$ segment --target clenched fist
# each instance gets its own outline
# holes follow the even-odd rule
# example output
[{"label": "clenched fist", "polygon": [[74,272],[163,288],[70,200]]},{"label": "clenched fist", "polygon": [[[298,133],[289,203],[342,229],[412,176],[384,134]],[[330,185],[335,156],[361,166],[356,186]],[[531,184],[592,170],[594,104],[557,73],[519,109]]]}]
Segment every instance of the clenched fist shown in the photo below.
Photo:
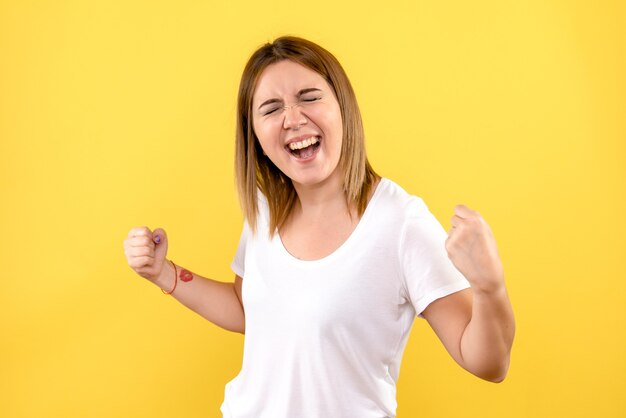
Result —
[{"label": "clenched fist", "polygon": [[457,205],[454,209],[454,215],[451,220],[452,228],[449,232],[445,245],[449,257],[458,270],[467,278],[474,290],[489,292],[494,292],[504,287],[504,278],[503,269],[496,245],[495,239],[489,226],[478,212],[474,211],[463,205]]},{"label": "clenched fist", "polygon": [[159,228],[152,231],[146,227],[137,227],[130,230],[127,238],[124,242],[124,247],[125,253],[129,266],[138,274],[154,283],[159,277],[162,271],[167,251],[167,236],[164,230]]}]

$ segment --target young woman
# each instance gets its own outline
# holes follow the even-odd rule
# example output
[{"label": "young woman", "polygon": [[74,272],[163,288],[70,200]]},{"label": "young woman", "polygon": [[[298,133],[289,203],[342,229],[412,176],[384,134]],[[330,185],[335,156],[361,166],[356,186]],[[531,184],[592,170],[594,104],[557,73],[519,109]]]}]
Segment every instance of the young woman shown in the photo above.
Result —
[{"label": "young woman", "polygon": [[243,72],[239,93],[236,147],[236,171],[240,198],[246,219],[232,267],[236,275],[234,283],[224,283],[203,278],[166,260],[167,237],[163,229],[133,228],[125,241],[126,256],[133,269],[206,319],[228,330],[245,333],[243,364],[239,375],[227,384],[221,410],[224,417],[359,417],[396,417],[396,386],[402,356],[415,315],[426,319],[451,355],[466,370],[486,380],[501,382],[507,373],[514,332],[514,320],[496,244],[487,224],[478,213],[462,205],[455,207],[451,231],[447,234],[419,197],[411,196],[391,180],[378,176],[367,161],[363,129],[355,95],[343,69],[333,55],[316,44],[300,38],[283,37],[255,51]]}]

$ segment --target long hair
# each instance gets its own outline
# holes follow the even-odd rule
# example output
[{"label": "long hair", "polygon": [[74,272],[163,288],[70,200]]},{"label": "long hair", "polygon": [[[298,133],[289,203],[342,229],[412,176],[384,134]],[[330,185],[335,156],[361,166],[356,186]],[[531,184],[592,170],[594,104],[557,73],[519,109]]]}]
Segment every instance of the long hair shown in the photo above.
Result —
[{"label": "long hair", "polygon": [[261,74],[270,65],[283,60],[290,60],[310,69],[321,75],[331,87],[338,101],[342,117],[343,131],[342,146],[339,166],[343,174],[343,188],[349,207],[354,204],[360,217],[366,209],[368,195],[377,176],[368,162],[365,149],[363,125],[355,94],[345,72],[335,57],[329,52],[315,43],[298,37],[284,36],[262,46],[253,53],[246,65],[241,78],[238,95],[237,112],[235,167],[237,185],[240,201],[244,215],[252,231],[256,230],[258,210],[257,197],[258,189],[267,199],[270,217],[269,222],[269,232],[270,236],[285,222],[297,199],[297,195],[290,178],[280,171],[263,152],[253,129],[253,114],[252,103],[255,90]]}]

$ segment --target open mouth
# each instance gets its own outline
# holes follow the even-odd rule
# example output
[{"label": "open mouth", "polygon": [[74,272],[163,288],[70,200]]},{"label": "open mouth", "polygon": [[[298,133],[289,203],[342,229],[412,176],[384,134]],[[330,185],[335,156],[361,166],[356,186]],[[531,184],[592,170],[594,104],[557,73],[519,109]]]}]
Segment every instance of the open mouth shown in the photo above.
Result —
[{"label": "open mouth", "polygon": [[306,159],[310,158],[315,155],[320,146],[321,140],[319,137],[311,137],[302,141],[290,143],[287,147],[288,151],[295,157],[299,159]]}]

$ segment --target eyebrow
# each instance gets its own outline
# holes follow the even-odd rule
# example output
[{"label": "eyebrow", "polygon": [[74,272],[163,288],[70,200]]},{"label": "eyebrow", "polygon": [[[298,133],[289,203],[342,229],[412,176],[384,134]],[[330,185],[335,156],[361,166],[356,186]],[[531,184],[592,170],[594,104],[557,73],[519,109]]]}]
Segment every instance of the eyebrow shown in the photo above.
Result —
[{"label": "eyebrow", "polygon": [[[299,97],[305,94],[310,92],[317,91],[321,92],[321,89],[315,88],[307,88],[299,91],[296,96]],[[273,103],[277,103],[281,102],[281,100],[276,98],[272,98],[272,99],[267,100],[261,104],[258,108],[259,109],[260,109],[265,106]]]}]

